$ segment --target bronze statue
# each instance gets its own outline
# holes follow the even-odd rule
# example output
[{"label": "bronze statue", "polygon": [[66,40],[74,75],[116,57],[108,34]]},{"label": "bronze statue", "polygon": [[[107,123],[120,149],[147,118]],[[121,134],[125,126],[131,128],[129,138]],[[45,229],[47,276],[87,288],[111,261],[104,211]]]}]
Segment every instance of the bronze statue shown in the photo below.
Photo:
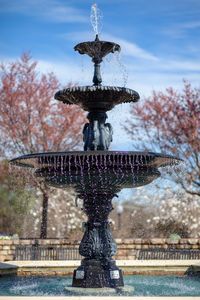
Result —
[{"label": "bronze statue", "polygon": [[90,123],[86,123],[83,129],[83,133],[84,149],[85,151],[90,150],[108,150],[112,139],[113,130],[111,124],[109,123],[105,123],[107,118],[107,114],[104,112],[90,112],[87,117]]}]

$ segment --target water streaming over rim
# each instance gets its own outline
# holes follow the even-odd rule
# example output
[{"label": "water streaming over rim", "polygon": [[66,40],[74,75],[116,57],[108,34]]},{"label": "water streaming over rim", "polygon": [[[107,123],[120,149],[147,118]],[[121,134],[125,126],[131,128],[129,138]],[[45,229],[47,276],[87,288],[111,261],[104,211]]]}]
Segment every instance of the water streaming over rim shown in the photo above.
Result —
[{"label": "water streaming over rim", "polygon": [[128,76],[129,78],[127,67],[123,64],[122,60],[122,56],[121,52],[115,52],[114,57],[116,61],[119,66],[122,76],[123,84],[124,87],[126,87],[128,80]]},{"label": "water streaming over rim", "polygon": [[92,193],[93,190],[107,190],[109,194],[112,190],[117,192],[123,188],[131,188],[144,185],[149,183],[161,175],[157,168],[176,165],[180,163],[180,160],[169,155],[158,154],[150,152],[112,151],[88,151],[84,152],[78,151],[73,152],[47,153],[24,155],[11,161],[12,164],[29,168],[34,168],[36,176],[45,178],[47,183],[53,186],[64,188],[70,185],[74,186],[78,191]]}]

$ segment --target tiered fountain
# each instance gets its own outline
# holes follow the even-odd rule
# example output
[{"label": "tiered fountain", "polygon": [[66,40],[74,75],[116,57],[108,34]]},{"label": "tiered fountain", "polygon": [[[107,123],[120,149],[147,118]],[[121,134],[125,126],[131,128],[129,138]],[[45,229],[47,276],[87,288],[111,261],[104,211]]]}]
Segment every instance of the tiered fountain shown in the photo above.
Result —
[{"label": "tiered fountain", "polygon": [[55,94],[55,99],[61,101],[67,105],[74,104],[89,112],[87,117],[89,121],[84,127],[83,131],[84,151],[74,152],[40,153],[25,155],[10,161],[14,164],[23,167],[34,168],[35,172],[35,176],[42,177],[45,182],[52,186],[61,188],[74,187],[78,197],[82,199],[84,211],[88,215],[88,220],[85,226],[85,232],[79,247],[80,255],[84,257],[80,265],[74,272],[72,286],[88,288],[107,287],[115,288],[124,286],[122,272],[117,266],[115,262],[112,258],[116,253],[116,244],[112,236],[108,220],[108,216],[112,208],[112,199],[116,196],[118,192],[124,188],[132,188],[148,184],[160,176],[159,168],[165,166],[178,164],[181,160],[171,156],[149,152],[130,152],[109,151],[109,147],[112,140],[112,136],[113,132],[111,124],[106,123],[107,116],[106,112],[110,110],[117,104],[135,102],[139,100],[139,95],[136,91],[123,87],[107,86],[103,86],[100,70],[100,64],[105,56],[116,51],[120,51],[120,45],[107,41],[100,41],[97,33],[94,41],[80,43],[73,48],[81,54],[86,54],[91,57],[94,64],[93,86],[77,86],[59,91]]}]

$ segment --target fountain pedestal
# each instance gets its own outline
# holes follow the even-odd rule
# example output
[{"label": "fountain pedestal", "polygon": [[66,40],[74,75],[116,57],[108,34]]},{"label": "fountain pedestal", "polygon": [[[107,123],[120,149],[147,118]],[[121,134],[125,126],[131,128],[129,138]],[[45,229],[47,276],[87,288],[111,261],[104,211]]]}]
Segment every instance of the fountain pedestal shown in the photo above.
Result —
[{"label": "fountain pedestal", "polygon": [[96,288],[111,287],[109,288],[123,287],[124,285],[123,279],[122,272],[116,265],[115,261],[113,260],[106,261],[95,259],[87,260],[83,259],[81,263],[81,266],[74,270],[72,286],[74,287],[91,288]]},{"label": "fountain pedestal", "polygon": [[108,216],[112,208],[111,199],[108,199],[108,195],[95,195],[84,200],[84,210],[88,217],[88,221],[85,225],[85,232],[80,245],[79,250],[80,255],[86,257],[81,261],[81,265],[74,271],[72,287],[77,287],[98,288],[105,287],[117,287],[124,286],[122,272],[116,265],[115,261],[111,257],[116,254],[117,247],[112,235],[109,222],[108,221]]}]

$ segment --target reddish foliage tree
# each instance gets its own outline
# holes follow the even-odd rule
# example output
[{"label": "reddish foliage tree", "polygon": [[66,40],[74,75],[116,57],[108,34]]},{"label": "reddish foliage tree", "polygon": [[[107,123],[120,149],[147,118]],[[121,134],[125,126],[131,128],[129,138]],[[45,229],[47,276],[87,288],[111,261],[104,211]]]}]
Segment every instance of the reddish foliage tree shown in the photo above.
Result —
[{"label": "reddish foliage tree", "polygon": [[200,196],[200,122],[200,89],[193,88],[189,82],[184,81],[184,87],[182,92],[176,92],[173,88],[169,88],[164,92],[153,92],[151,97],[145,99],[139,103],[132,106],[131,111],[132,119],[128,120],[128,124],[125,128],[131,138],[137,141],[138,140],[145,149],[150,150],[166,152],[167,151],[177,155],[185,161],[186,165],[186,174],[179,176],[178,181],[187,193]]},{"label": "reddish foliage tree", "polygon": [[[81,129],[85,119],[85,114],[78,107],[65,105],[58,101],[53,100],[54,93],[58,90],[59,82],[53,73],[41,75],[37,73],[37,62],[32,60],[29,54],[23,54],[19,60],[10,63],[0,65],[1,74],[0,83],[0,153],[2,152],[5,157],[12,157],[17,155],[37,152],[56,151],[65,151],[78,149],[82,138]],[[41,231],[41,238],[46,238],[47,234],[47,214],[49,193],[48,188],[45,184],[37,183],[43,194],[43,209]]]}]

